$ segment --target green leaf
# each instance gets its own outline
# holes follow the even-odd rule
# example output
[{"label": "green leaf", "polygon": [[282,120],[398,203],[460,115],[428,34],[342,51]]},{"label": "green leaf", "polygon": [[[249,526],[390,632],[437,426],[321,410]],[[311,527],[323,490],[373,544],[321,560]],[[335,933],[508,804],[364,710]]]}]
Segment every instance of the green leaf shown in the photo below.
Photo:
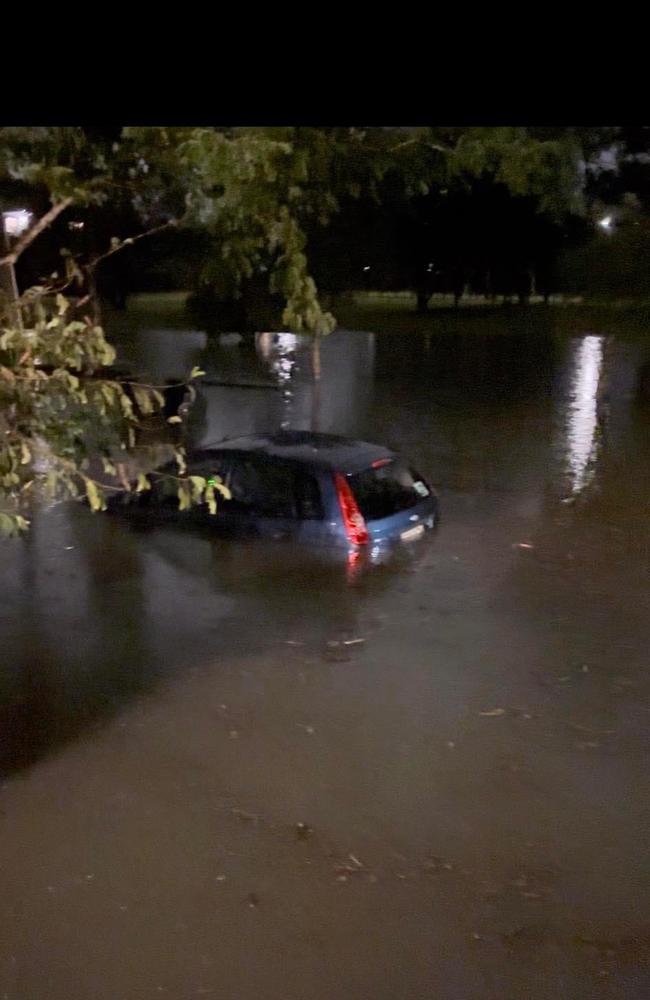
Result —
[{"label": "green leaf", "polygon": [[230,490],[219,476],[212,476],[208,481],[208,485],[219,492],[223,497],[224,499],[229,500],[233,498]]},{"label": "green leaf", "polygon": [[187,485],[181,482],[178,487],[177,494],[179,501],[179,512],[188,509],[191,505],[191,497],[189,489]]},{"label": "green leaf", "polygon": [[93,480],[86,478],[85,483],[86,494],[91,508],[94,512],[105,509],[104,503],[96,484]]},{"label": "green leaf", "polygon": [[172,416],[167,419],[167,423],[172,424],[181,424],[182,422],[182,418],[177,415],[173,415],[175,416]]},{"label": "green leaf", "polygon": [[0,511],[0,536],[10,537],[15,536],[18,532],[18,528],[17,517]]},{"label": "green leaf", "polygon": [[101,355],[101,361],[103,365],[111,365],[114,361],[116,356],[116,352],[114,348],[109,343],[104,343]]},{"label": "green leaf", "polygon": [[194,502],[199,502],[203,495],[206,485],[206,481],[204,477],[193,475],[188,477],[192,485],[193,495]]},{"label": "green leaf", "polygon": [[137,483],[135,492],[138,493],[152,489],[149,481],[144,474],[140,473],[137,477]]},{"label": "green leaf", "polygon": [[194,379],[204,375],[207,373],[198,366],[194,366],[192,370],[190,375],[190,379]]},{"label": "green leaf", "polygon": [[186,471],[185,454],[184,449],[175,449],[174,455],[180,474],[183,475]]},{"label": "green leaf", "polygon": [[102,463],[104,471],[107,475],[117,475],[117,471],[115,465],[109,460],[102,456]]},{"label": "green leaf", "polygon": [[130,399],[123,390],[120,393],[120,405],[123,413],[126,418],[131,420],[135,420],[132,403]]},{"label": "green leaf", "polygon": [[139,408],[144,415],[148,415],[153,413],[153,406],[150,393],[149,391],[141,386],[136,385],[132,385],[132,389],[135,396],[136,402]]}]

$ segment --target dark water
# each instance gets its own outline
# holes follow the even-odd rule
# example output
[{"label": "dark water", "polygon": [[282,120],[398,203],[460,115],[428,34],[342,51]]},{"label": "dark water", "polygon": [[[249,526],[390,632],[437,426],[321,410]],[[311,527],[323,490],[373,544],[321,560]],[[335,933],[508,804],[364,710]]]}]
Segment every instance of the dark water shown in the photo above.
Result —
[{"label": "dark water", "polygon": [[289,550],[219,543],[177,530],[137,532],[120,522],[63,504],[39,515],[27,542],[6,543],[0,552],[2,599],[1,740],[0,998],[283,998],[450,999],[646,997],[650,994],[649,757],[650,539],[650,342],[625,318],[518,321],[476,319],[466,333],[398,334],[336,333],[322,345],[323,379],[317,393],[308,379],[309,350],[291,340],[211,343],[176,318],[133,312],[112,324],[124,361],[162,381],[202,364],[209,382],[233,381],[246,389],[207,384],[193,434],[203,442],[280,424],[358,435],[398,447],[440,488],[444,520],[437,537],[414,558],[361,578],[352,584]]}]

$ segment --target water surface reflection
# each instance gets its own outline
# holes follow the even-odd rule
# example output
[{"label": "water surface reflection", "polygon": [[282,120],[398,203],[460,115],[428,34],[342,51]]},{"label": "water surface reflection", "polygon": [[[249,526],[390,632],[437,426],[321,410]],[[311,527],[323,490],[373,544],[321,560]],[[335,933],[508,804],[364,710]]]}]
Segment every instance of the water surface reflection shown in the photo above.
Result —
[{"label": "water surface reflection", "polygon": [[597,459],[599,414],[598,395],[602,369],[605,337],[596,335],[588,335],[575,342],[572,362],[571,387],[567,411],[566,450],[573,495],[580,493],[593,476],[593,466]]},{"label": "water surface reflection", "polygon": [[[545,335],[497,334],[498,317],[456,336],[338,332],[323,342],[320,399],[309,377],[309,343],[291,342],[283,356],[243,339],[215,342],[156,318],[122,332],[122,354],[162,380],[200,365],[209,373],[202,440],[293,424],[387,442],[402,451],[442,490],[442,529],[421,559],[380,569],[352,587],[290,549],[228,544],[188,530],[142,529],[72,506],[59,506],[37,517],[31,538],[0,550],[2,736],[4,865],[0,887],[5,942],[0,946],[0,991],[20,997],[84,995],[133,998],[166,989],[170,996],[377,997],[571,996],[583,1000],[647,995],[648,875],[644,868],[648,829],[650,570],[650,413],[637,394],[650,349],[602,327],[564,332],[550,310]],[[306,841],[295,837],[299,821],[314,831]]]}]

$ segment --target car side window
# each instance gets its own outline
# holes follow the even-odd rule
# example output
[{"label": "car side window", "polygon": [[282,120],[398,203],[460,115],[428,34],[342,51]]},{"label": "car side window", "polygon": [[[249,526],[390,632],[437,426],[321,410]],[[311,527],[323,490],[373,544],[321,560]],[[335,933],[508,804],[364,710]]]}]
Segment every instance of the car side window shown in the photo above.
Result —
[{"label": "car side window", "polygon": [[[171,463],[162,470],[163,474],[155,481],[152,492],[154,502],[159,506],[178,508],[178,468],[175,463]],[[188,464],[187,474],[200,476],[209,479],[213,477],[220,477],[225,483],[228,470],[224,458],[219,456],[198,459]]]},{"label": "car side window", "polygon": [[268,462],[253,456],[241,456],[233,460],[228,484],[232,494],[233,508],[263,517],[294,518],[296,515],[294,489],[294,473],[292,468],[280,462]]},{"label": "car side window", "polygon": [[176,479],[171,477],[178,474],[176,469],[172,474],[170,469],[170,475],[164,475],[155,481],[152,488],[152,497],[156,505],[168,507],[178,506],[177,484]]}]

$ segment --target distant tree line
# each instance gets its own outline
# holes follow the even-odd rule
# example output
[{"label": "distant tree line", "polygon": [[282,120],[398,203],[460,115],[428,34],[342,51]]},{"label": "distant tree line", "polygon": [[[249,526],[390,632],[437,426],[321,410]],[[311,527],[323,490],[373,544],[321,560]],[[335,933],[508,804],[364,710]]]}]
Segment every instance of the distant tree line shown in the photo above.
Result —
[{"label": "distant tree line", "polygon": [[[650,196],[648,173],[649,130],[645,128],[429,127],[407,128],[234,128],[0,129],[0,202],[5,208],[24,204],[40,218],[54,202],[71,201],[16,262],[18,281],[22,289],[56,271],[99,260],[84,276],[91,293],[121,308],[133,291],[190,289],[194,308],[207,320],[233,328],[263,320],[326,333],[333,322],[320,303],[319,290],[330,295],[353,288],[412,289],[422,310],[432,293],[445,292],[459,299],[464,291],[526,300],[534,292],[544,296],[592,281],[599,268],[573,266],[592,247],[597,256],[619,246],[623,236],[603,245],[596,214],[635,198],[637,221],[646,217]],[[105,253],[116,242],[121,252]]]}]

